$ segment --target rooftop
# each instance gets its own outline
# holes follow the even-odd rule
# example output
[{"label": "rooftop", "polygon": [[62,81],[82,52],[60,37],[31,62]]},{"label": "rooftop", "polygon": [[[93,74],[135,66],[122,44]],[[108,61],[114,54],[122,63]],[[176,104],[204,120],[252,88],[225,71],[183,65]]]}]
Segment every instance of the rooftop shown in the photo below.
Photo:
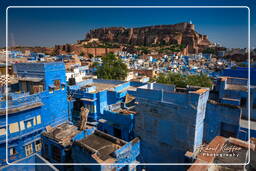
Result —
[{"label": "rooftop", "polygon": [[64,146],[67,146],[71,144],[72,142],[72,138],[74,137],[80,132],[77,127],[68,123],[64,123],[60,125],[59,125],[56,127],[52,128],[51,126],[47,126],[46,128],[46,132],[42,132],[44,133],[42,135],[54,140],[60,144]]},{"label": "rooftop", "polygon": [[89,86],[95,86],[96,88],[96,92],[98,92],[109,89],[113,88],[117,85],[116,84],[104,83],[99,83],[93,82],[93,83],[86,85],[82,87],[83,89],[83,87],[86,88]]},{"label": "rooftop", "polygon": [[83,139],[76,141],[75,143],[81,147],[93,153],[92,157],[100,163],[103,162],[113,162],[116,160],[113,154],[116,150],[120,148],[124,145],[126,144],[126,142],[122,140],[97,130],[95,130],[95,132],[87,137]]}]

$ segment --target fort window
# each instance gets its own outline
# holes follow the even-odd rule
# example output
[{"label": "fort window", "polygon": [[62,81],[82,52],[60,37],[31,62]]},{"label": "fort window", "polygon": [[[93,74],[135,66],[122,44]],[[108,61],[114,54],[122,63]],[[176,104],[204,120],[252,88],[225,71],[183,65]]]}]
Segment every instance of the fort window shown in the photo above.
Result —
[{"label": "fort window", "polygon": [[17,152],[15,148],[13,147],[11,148],[9,148],[9,153],[11,156],[17,154]]},{"label": "fort window", "polygon": [[25,146],[25,152],[26,156],[28,156],[32,154],[33,153],[33,149],[32,144],[29,144]]},{"label": "fort window", "polygon": [[53,154],[53,158],[56,162],[60,162],[60,157],[61,159],[60,153],[60,149],[57,147],[53,145],[52,148]]},{"label": "fort window", "polygon": [[36,142],[35,140],[35,151],[38,152],[41,150],[41,145],[42,147],[41,142],[41,140],[37,140]]},{"label": "fort window", "polygon": [[55,90],[59,90],[60,88],[60,80],[54,80],[54,82]]},{"label": "fort window", "polygon": [[0,129],[0,136],[5,135],[6,131],[7,130],[3,127],[1,128]]}]

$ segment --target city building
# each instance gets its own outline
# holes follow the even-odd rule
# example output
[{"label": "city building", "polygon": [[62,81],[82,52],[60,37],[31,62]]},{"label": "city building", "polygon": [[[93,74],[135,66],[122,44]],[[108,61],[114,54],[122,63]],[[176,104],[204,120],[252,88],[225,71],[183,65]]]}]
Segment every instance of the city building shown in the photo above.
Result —
[{"label": "city building", "polygon": [[147,83],[135,82],[129,82],[114,80],[93,79],[90,79],[80,82],[75,85],[69,87],[69,95],[74,99],[73,115],[72,115],[74,123],[75,121],[76,123],[80,116],[79,113],[82,106],[88,108],[90,112],[88,117],[89,121],[97,121],[103,117],[104,110],[106,109],[108,105],[124,102],[127,93],[133,96],[136,96],[136,88]]},{"label": "city building", "polygon": [[128,141],[132,140],[134,137],[134,126],[135,122],[134,115],[136,114],[134,101],[135,103],[135,97],[132,96],[128,94],[126,96],[125,102],[111,105],[109,105],[107,109],[104,110],[103,117],[102,119],[99,119],[99,123],[97,127],[100,131],[101,130],[106,133],[110,134],[115,137]]},{"label": "city building", "polygon": [[[203,135],[205,112],[207,102],[210,90],[202,88],[175,88],[175,86],[153,83],[151,83],[145,86],[137,88],[137,92],[136,101],[139,103],[136,105],[135,126],[135,136],[141,138],[141,153],[140,158],[143,163],[186,163],[184,155],[189,148],[192,151],[197,150],[195,149],[203,143]],[[184,169],[184,166],[165,166],[173,170],[180,170]],[[152,166],[145,166],[150,169]],[[160,165],[157,169],[161,169]]]},{"label": "city building", "polygon": [[[47,126],[55,126],[65,122],[69,119],[68,108],[67,94],[65,74],[65,67],[63,63],[19,63],[14,65],[14,71],[17,75],[19,91],[14,91],[10,90],[8,94],[8,100],[5,94],[1,94],[0,109],[0,164],[2,165],[6,164],[6,135],[8,139],[8,147],[7,151],[9,163],[31,155],[34,153],[40,153],[41,149],[41,134]],[[8,114],[8,127],[6,127],[6,111]],[[7,99],[8,103],[5,103]]]},{"label": "city building", "polygon": [[[110,170],[123,171],[135,171],[138,163],[137,158],[140,153],[140,139],[136,138],[128,142],[117,138],[110,135],[97,130],[95,132],[85,138],[75,141],[72,148],[72,156],[74,163],[90,163],[95,165],[74,165],[74,171],[86,170],[97,171],[106,171]],[[108,165],[104,164],[107,163]]]},{"label": "city building", "polygon": [[[75,126],[70,123],[64,123],[54,127],[47,126],[49,127],[47,127],[45,132],[42,133],[42,145],[43,143],[42,152],[42,156],[50,162],[53,163],[73,163],[71,152],[72,145],[75,140],[78,140],[86,137],[94,132],[95,128],[87,125],[87,129],[83,130],[80,130]],[[65,166],[63,165],[57,165],[56,167],[60,170],[68,170],[72,169],[72,165]]]},{"label": "city building", "polygon": [[204,125],[204,142],[210,143],[216,136],[233,137],[238,137],[239,135],[240,127],[241,111],[242,113],[240,106],[230,104],[220,103],[216,101],[212,100],[208,100],[206,108],[206,111]]}]

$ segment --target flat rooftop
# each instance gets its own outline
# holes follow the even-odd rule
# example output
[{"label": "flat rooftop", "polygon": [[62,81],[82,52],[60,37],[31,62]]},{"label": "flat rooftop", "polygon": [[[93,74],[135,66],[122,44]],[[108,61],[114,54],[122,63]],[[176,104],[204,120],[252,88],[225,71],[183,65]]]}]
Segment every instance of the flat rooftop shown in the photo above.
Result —
[{"label": "flat rooftop", "polygon": [[47,127],[46,128],[47,131],[42,133],[42,135],[54,140],[60,144],[64,146],[67,146],[71,144],[72,142],[71,143],[72,138],[78,134],[80,132],[77,127],[68,123],[64,123],[60,125],[56,126],[58,127],[54,127],[54,128],[49,126]]},{"label": "flat rooftop", "polygon": [[113,162],[116,160],[115,159],[112,153],[126,144],[126,142],[122,140],[109,135],[97,130],[95,130],[95,132],[87,137],[83,139],[76,141],[76,144],[83,148],[84,148],[93,153],[95,153],[92,155],[99,163],[104,162]]},{"label": "flat rooftop", "polygon": [[226,87],[227,90],[244,91],[247,91],[248,90],[247,86],[243,85],[231,84],[227,84]]},{"label": "flat rooftop", "polygon": [[89,86],[95,86],[96,88],[96,92],[99,92],[104,90],[108,90],[115,87],[117,84],[104,83],[100,83],[94,82],[92,83],[87,85],[82,87],[82,88],[85,87],[85,88]]}]

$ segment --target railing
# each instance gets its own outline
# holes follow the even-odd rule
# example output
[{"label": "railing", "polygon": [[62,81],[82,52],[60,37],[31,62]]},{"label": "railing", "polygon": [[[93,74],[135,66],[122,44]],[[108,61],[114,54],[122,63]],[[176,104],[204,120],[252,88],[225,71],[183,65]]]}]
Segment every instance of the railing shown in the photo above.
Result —
[{"label": "railing", "polygon": [[[29,95],[25,96],[12,100],[8,100],[8,109],[22,107],[22,106],[31,105],[36,103],[41,102],[41,100],[38,94],[34,94],[36,95]],[[0,110],[2,109],[6,109],[6,101],[1,101],[0,104]]]}]

